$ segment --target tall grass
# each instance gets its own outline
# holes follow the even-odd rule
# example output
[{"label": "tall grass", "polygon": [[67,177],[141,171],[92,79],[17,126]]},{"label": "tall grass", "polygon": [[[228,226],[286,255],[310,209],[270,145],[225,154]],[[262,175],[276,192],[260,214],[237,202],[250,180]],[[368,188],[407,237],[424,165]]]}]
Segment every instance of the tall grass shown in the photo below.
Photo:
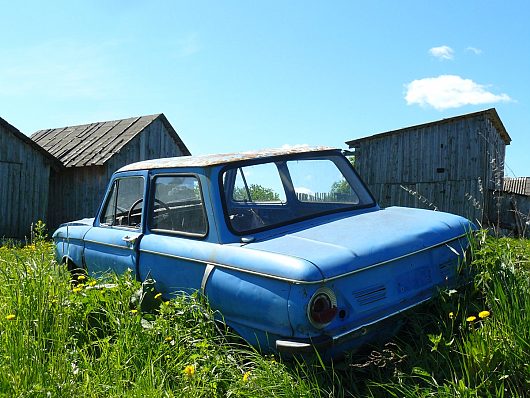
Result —
[{"label": "tall grass", "polygon": [[271,357],[264,357],[249,347],[231,338],[229,332],[220,332],[211,312],[198,297],[182,296],[165,303],[158,296],[158,312],[143,314],[140,306],[131,305],[131,299],[141,286],[129,274],[119,277],[111,276],[96,280],[83,278],[73,285],[66,270],[53,261],[51,247],[47,242],[20,248],[0,246],[0,395],[5,397],[76,396],[90,397],[111,396],[171,397],[176,396],[203,397],[222,396],[313,396],[319,394],[299,375],[286,371],[285,365]]},{"label": "tall grass", "polygon": [[348,354],[340,362],[321,364],[317,361],[285,361],[269,356],[263,356],[224,330],[214,321],[214,315],[201,298],[184,296],[165,302],[158,296],[150,296],[152,311],[147,312],[145,303],[133,300],[141,286],[130,274],[118,277],[110,275],[99,279],[82,278],[72,285],[68,272],[53,261],[51,245],[42,239],[21,248],[9,243],[0,247],[0,397],[62,397],[66,396],[109,397],[137,396],[148,397],[213,397],[217,396],[244,397],[278,396],[283,397],[347,397],[352,396],[393,397],[441,397],[525,396],[530,389],[530,247],[529,241],[491,238],[483,234],[481,245],[475,249],[474,278],[471,284],[455,291],[442,292],[436,300],[408,314],[406,325],[398,336],[383,346],[369,347],[362,352]]}]

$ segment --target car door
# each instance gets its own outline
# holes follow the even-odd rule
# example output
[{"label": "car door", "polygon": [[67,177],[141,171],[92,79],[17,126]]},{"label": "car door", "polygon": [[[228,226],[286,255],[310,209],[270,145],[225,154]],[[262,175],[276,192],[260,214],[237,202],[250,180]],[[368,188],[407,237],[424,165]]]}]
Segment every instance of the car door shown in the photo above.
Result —
[{"label": "car door", "polygon": [[199,176],[191,174],[168,174],[156,174],[152,180],[150,189],[151,195],[151,204],[147,214],[147,226],[145,234],[142,238],[140,244],[139,275],[141,281],[151,276],[156,282],[156,289],[167,296],[183,291],[190,293],[200,289],[209,259],[214,255],[216,245],[208,241],[208,223]]},{"label": "car door", "polygon": [[138,242],[142,235],[142,229],[145,187],[145,178],[141,175],[126,175],[114,179],[108,191],[103,205],[98,216],[95,220],[93,228],[88,231],[84,238],[85,244],[84,256],[87,269],[92,273],[114,272],[120,274],[130,269],[136,272],[138,253]]}]

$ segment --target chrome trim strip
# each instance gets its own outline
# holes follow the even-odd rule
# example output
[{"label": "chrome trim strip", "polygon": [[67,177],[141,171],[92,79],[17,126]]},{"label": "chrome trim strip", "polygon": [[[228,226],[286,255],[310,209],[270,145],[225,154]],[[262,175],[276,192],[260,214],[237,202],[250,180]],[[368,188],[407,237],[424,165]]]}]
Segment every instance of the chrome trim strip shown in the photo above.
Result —
[{"label": "chrome trim strip", "polygon": [[217,263],[195,259],[185,257],[176,255],[163,253],[144,249],[140,249],[140,252],[149,254],[158,255],[169,258],[198,263],[200,264],[211,265],[215,267],[228,269],[237,271],[253,275],[262,276],[267,278],[274,279],[286,282],[298,284],[306,284],[321,283],[322,280],[306,282],[308,281],[300,281],[296,279],[287,278],[273,275],[250,270],[238,267]]},{"label": "chrome trim strip", "polygon": [[[387,264],[391,262],[397,261],[420,253],[426,251],[433,249],[440,246],[448,245],[448,243],[455,241],[467,236],[467,234],[462,234],[462,235],[428,247],[397,257],[374,264],[369,266],[333,277],[324,279],[325,282],[330,281],[357,273],[359,273],[370,269],[376,267]],[[450,249],[454,251],[453,247]]]},{"label": "chrome trim strip", "polygon": [[201,292],[204,296],[205,294],[205,290],[207,282],[211,273],[215,268],[214,264],[208,263],[205,269],[201,283]]},{"label": "chrome trim strip", "polygon": [[[299,353],[323,350],[325,350],[332,347],[331,346],[340,344],[356,338],[361,337],[368,333],[368,328],[393,317],[422,304],[430,300],[433,297],[428,297],[406,307],[370,322],[364,324],[348,331],[335,336],[325,335],[314,336],[315,341],[312,341],[311,338],[302,339],[302,341],[276,339],[276,348],[280,351],[294,354]],[[317,341],[323,337],[328,337],[329,341]]]},{"label": "chrome trim strip", "polygon": [[104,242],[89,240],[87,240],[85,238],[84,242],[89,243],[96,244],[109,247],[121,249],[126,250],[133,250],[131,249],[135,246],[128,246],[113,244]]},{"label": "chrome trim strip", "polygon": [[430,300],[433,297],[428,297],[406,307],[400,309],[383,317],[377,319],[357,327],[353,329],[338,335],[332,337],[333,339],[333,343],[335,343],[339,340],[346,338],[350,335],[363,329],[374,325],[385,320],[393,317],[422,304]]},{"label": "chrome trim strip", "polygon": [[140,249],[140,252],[149,254],[158,255],[169,258],[209,265],[210,264],[216,267],[228,269],[254,275],[261,276],[266,278],[278,280],[290,283],[303,285],[320,284],[332,281],[366,271],[373,268],[406,258],[437,247],[446,245],[451,242],[455,241],[467,236],[467,234],[463,234],[456,237],[434,245],[391,259],[339,275],[329,278],[325,278],[313,281],[307,281],[283,277],[242,268],[225,264],[217,263],[170,254],[144,249]]}]

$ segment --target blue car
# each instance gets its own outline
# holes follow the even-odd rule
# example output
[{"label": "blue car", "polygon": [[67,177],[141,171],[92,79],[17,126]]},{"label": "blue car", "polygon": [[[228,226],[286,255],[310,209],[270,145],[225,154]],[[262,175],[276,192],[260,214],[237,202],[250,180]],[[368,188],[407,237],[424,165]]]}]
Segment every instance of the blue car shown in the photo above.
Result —
[{"label": "blue car", "polygon": [[380,208],[341,150],[324,147],[294,147],[283,149],[227,154],[156,159],[127,165],[114,174],[95,218],[64,224],[53,234],[58,261],[72,269],[81,268],[92,274],[133,270],[140,281],[153,277],[157,291],[167,299],[182,292],[192,293],[198,291],[208,298],[210,306],[221,314],[225,323],[250,343],[264,351],[294,354],[318,350],[323,356],[334,357],[375,339],[395,332],[398,315],[429,300],[439,289],[453,287],[469,246],[468,235],[473,226],[467,219],[447,213],[399,207]]}]

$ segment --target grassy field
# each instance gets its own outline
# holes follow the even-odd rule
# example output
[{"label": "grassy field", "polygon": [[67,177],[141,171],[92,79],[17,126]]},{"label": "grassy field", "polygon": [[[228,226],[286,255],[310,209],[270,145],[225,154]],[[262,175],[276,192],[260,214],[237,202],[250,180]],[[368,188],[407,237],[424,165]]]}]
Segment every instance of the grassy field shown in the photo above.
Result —
[{"label": "grassy field", "polygon": [[400,334],[383,346],[367,348],[365,352],[348,355],[343,361],[331,364],[284,362],[274,357],[261,355],[225,332],[221,333],[206,305],[196,297],[180,297],[167,303],[156,297],[157,313],[144,313],[130,302],[140,285],[129,275],[99,279],[83,279],[73,286],[66,270],[54,263],[51,244],[41,238],[23,247],[5,241],[0,250],[0,396],[4,397],[200,397],[226,396],[231,397],[330,397],[369,396],[374,397],[401,396],[418,397],[438,396],[480,397],[525,396],[530,388],[530,242],[523,240],[487,238],[484,233],[475,251],[473,282],[466,288],[442,293],[435,301],[407,315],[407,323]]}]

